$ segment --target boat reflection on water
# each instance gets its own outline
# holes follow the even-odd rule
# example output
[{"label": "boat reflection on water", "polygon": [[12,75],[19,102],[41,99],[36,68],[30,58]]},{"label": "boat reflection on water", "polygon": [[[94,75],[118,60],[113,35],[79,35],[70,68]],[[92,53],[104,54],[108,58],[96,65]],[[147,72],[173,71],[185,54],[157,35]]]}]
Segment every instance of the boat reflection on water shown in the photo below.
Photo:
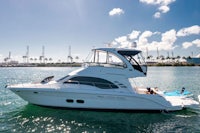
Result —
[{"label": "boat reflection on water", "polygon": [[108,112],[73,110],[68,110],[60,108],[50,108],[52,109],[33,105],[29,104],[18,109],[18,111],[12,117],[12,119],[6,119],[6,123],[8,124],[8,131],[23,132],[23,131],[28,132],[114,132],[112,133],[119,132],[130,132],[134,131],[139,132],[181,132],[194,131],[198,131],[200,125],[196,124],[191,125],[191,121],[198,121],[198,117],[196,117],[196,113],[190,110],[185,110],[177,112],[169,113],[156,113],[142,112],[138,113],[130,112],[132,113],[116,112]]}]

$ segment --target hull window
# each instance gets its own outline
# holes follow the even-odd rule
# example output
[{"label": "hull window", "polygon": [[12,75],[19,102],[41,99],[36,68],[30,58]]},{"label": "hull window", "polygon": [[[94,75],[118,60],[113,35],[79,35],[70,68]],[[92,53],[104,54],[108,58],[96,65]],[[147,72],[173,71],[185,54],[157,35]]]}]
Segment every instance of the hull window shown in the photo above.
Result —
[{"label": "hull window", "polygon": [[84,103],[84,100],[76,100],[77,103]]},{"label": "hull window", "polygon": [[75,102],[74,101],[73,99],[66,99],[66,102],[71,103]]}]

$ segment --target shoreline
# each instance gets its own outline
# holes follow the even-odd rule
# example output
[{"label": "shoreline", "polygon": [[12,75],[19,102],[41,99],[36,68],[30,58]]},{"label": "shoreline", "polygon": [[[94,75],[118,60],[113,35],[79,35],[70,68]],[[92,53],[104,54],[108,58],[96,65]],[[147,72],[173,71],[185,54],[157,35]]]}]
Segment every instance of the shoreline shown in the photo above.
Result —
[{"label": "shoreline", "polygon": [[[0,64],[0,67],[80,67],[84,64],[82,63],[28,63],[24,64]],[[162,67],[171,66],[175,67],[184,66],[200,66],[200,64],[196,65],[197,64],[181,63],[147,63],[147,66],[151,67],[152,66]]]}]

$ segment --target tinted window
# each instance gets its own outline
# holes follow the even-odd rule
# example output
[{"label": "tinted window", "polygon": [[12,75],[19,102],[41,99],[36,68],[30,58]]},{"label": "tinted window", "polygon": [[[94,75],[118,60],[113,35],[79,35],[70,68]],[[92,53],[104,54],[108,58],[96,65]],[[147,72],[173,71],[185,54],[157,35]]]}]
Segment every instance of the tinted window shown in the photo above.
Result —
[{"label": "tinted window", "polygon": [[111,82],[107,80],[100,78],[91,77],[77,76],[79,77],[74,77],[69,80],[63,83],[72,83],[76,82],[76,83],[88,85],[95,86],[99,88],[105,89],[109,89],[118,88],[118,86],[117,86]]}]

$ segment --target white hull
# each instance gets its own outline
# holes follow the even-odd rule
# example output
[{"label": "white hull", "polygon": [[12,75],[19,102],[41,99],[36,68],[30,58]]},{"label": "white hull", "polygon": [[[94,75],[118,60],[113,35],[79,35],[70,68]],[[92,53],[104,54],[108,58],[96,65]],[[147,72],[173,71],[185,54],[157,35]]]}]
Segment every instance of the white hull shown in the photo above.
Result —
[{"label": "white hull", "polygon": [[[72,108],[93,109],[115,110],[156,110],[163,111],[161,110],[170,111],[182,110],[184,106],[178,101],[177,102],[177,103],[173,105],[170,101],[165,101],[167,100],[163,97],[159,95],[155,95],[135,94],[124,94],[122,95],[118,93],[102,94],[87,93],[67,92],[68,91],[63,92],[56,90],[57,89],[54,90],[50,89],[52,90],[42,91],[38,92],[38,91],[25,90],[19,91],[14,91],[15,93],[30,103],[43,106],[60,107]],[[173,99],[175,100],[180,100],[178,99]]]}]

